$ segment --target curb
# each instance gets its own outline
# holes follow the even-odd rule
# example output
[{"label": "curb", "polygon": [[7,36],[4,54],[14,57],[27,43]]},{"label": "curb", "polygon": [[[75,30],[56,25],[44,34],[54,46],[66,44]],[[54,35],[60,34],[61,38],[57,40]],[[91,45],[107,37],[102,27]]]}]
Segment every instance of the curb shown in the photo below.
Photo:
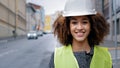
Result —
[{"label": "curb", "polygon": [[114,47],[108,47],[108,50],[117,50],[115,49],[120,50],[120,46],[116,48]]},{"label": "curb", "polygon": [[5,43],[16,40],[22,39],[26,37],[27,36],[19,36],[15,38],[14,37],[10,37],[2,39],[0,39],[0,43]]}]

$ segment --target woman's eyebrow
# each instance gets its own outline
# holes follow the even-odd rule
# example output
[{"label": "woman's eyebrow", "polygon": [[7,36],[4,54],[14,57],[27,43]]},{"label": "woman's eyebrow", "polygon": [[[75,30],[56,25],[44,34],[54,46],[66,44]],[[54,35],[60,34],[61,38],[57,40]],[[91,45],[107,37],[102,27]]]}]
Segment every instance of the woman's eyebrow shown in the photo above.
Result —
[{"label": "woman's eyebrow", "polygon": [[78,20],[74,18],[72,18],[74,17],[69,18],[72,20]]},{"label": "woman's eyebrow", "polygon": [[[69,19],[73,20],[77,20],[78,19],[72,17]],[[90,20],[87,18],[82,18],[82,20]]]},{"label": "woman's eyebrow", "polygon": [[83,18],[81,19],[83,20],[90,20],[86,17],[85,17]]}]

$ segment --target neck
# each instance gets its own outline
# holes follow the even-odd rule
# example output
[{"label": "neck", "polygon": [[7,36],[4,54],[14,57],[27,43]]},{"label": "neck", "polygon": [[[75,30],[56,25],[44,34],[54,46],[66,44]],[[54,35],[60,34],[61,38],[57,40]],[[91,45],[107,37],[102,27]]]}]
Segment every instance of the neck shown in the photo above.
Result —
[{"label": "neck", "polygon": [[88,54],[90,51],[90,45],[89,45],[87,40],[85,41],[80,42],[73,40],[72,46],[73,52],[77,52],[86,51]]}]

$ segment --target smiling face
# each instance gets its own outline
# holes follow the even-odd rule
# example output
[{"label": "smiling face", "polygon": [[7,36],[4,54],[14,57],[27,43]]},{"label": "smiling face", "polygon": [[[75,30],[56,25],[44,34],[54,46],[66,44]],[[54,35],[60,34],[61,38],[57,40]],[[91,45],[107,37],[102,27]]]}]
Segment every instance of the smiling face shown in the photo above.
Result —
[{"label": "smiling face", "polygon": [[73,41],[82,42],[87,41],[87,38],[90,32],[90,24],[89,20],[87,16],[73,16],[75,17],[71,17],[70,20],[70,30],[71,34],[73,37]]}]

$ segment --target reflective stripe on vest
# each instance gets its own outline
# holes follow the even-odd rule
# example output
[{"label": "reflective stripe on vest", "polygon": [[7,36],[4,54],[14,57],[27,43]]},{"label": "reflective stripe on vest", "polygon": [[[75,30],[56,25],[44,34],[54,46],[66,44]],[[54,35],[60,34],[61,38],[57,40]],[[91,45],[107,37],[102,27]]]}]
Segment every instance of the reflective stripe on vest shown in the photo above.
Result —
[{"label": "reflective stripe on vest", "polygon": [[[55,49],[54,58],[54,62],[55,66],[54,64],[55,68],[79,68],[78,62],[77,61],[75,57],[74,58],[74,54],[73,54],[71,45],[67,46],[63,46],[59,48],[57,48]],[[112,68],[112,60],[110,54],[111,53],[109,53],[107,48],[98,46],[94,46],[94,54],[91,61],[90,68]]]}]

